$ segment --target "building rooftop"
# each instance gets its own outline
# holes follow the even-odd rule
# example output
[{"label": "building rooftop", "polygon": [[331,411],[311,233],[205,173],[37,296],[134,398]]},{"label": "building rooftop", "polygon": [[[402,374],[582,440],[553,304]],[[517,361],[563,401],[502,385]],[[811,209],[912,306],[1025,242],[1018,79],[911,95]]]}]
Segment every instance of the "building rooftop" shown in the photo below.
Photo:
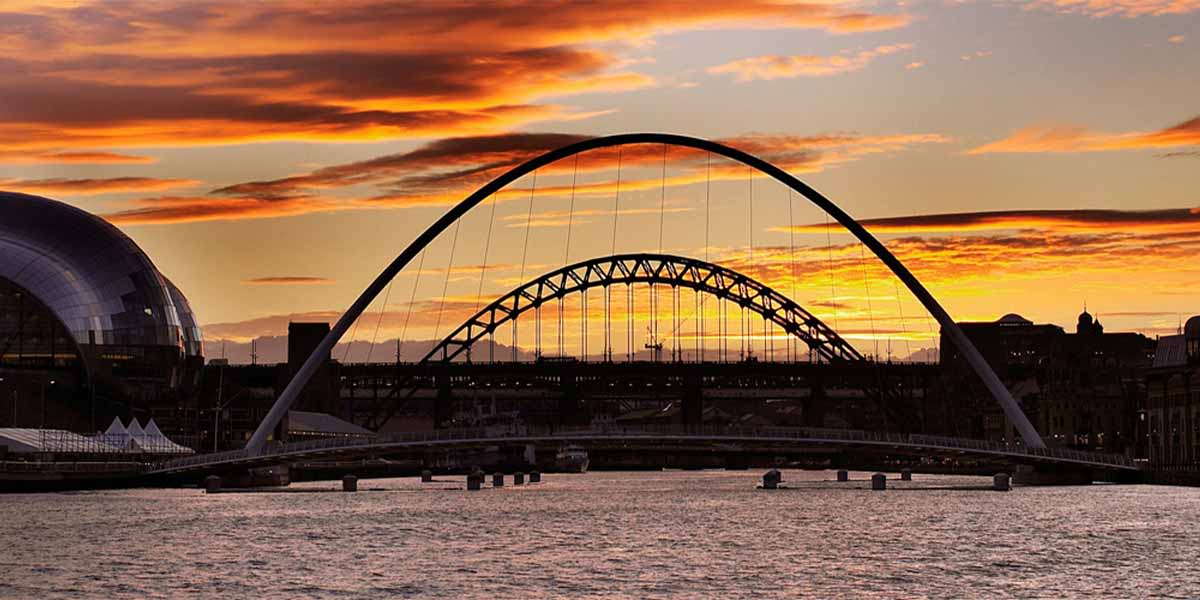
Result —
[{"label": "building rooftop", "polygon": [[1186,339],[1184,335],[1161,336],[1158,341],[1152,366],[1154,368],[1160,368],[1182,366],[1187,364]]},{"label": "building rooftop", "polygon": [[365,437],[375,435],[372,431],[325,413],[292,410],[288,412],[287,425],[289,434],[304,436],[346,436]]}]

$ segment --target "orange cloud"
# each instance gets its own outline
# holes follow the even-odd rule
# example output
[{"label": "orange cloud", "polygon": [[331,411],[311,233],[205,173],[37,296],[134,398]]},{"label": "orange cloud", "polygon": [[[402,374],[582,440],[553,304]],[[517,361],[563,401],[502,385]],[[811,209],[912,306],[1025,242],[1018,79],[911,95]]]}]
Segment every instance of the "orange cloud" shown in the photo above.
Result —
[{"label": "orange cloud", "polygon": [[1200,145],[1200,116],[1167,128],[1150,132],[1134,132],[1114,134],[1089,131],[1083,128],[1067,126],[1031,127],[1020,130],[1010,137],[969,150],[966,154],[1007,153],[1079,152],[1130,150]]},{"label": "orange cloud", "polygon": [[0,16],[0,56],[22,58],[0,58],[0,84],[5,91],[5,110],[0,115],[0,147],[38,151],[68,147],[171,145],[269,140],[355,140],[446,136],[504,130],[540,119],[585,117],[543,100],[570,94],[625,91],[653,84],[652,78],[631,70],[639,62],[598,49],[598,44],[649,38],[666,32],[714,27],[817,28],[837,33],[895,28],[908,23],[906,15],[875,15],[836,3],[800,4],[761,0],[696,2],[683,0],[617,0],[596,8],[569,0],[436,3],[362,0],[339,3],[336,10],[296,0],[248,3],[217,0],[175,5],[135,1],[118,3],[87,1],[69,7],[37,6],[14,8]]},{"label": "orange cloud", "polygon": [[272,277],[263,277],[250,279],[241,281],[243,284],[252,285],[323,285],[335,283],[335,280],[326,278],[316,277],[282,276],[276,276]]},{"label": "orange cloud", "polygon": [[1081,14],[1099,18],[1113,16],[1129,18],[1144,16],[1159,16],[1173,14],[1184,14],[1200,10],[1200,0],[1035,0],[1025,5],[1029,9],[1051,10],[1057,12]]},{"label": "orange cloud", "polygon": [[[164,224],[201,221],[273,218],[339,210],[437,206],[459,202],[467,193],[509,168],[548,150],[585,139],[589,136],[548,133],[515,133],[436,140],[412,151],[319,169],[311,173],[273,180],[240,183],[214,190],[207,196],[146,198],[134,201],[132,208],[104,215],[117,224]],[[899,151],[921,144],[946,142],[948,138],[935,134],[867,135],[845,133],[812,136],[752,135],[729,138],[721,141],[759,156],[793,173],[814,172],[869,155]],[[746,177],[746,167],[723,162],[707,165],[705,152],[667,147],[671,168],[682,171],[665,178],[621,180],[620,189],[625,192],[701,183],[705,181],[740,180]],[[597,150],[581,156],[579,171],[615,171],[618,154],[625,167],[659,166],[664,157],[662,145],[645,144]],[[537,196],[614,194],[618,184],[616,179],[573,186],[545,185],[536,188]],[[333,198],[323,192],[366,184],[380,186],[384,192],[367,198]],[[528,197],[529,189],[509,187],[494,195],[496,201]],[[544,172],[565,173],[576,167],[572,160],[545,167]],[[553,218],[541,226],[566,225]]]},{"label": "orange cloud", "polygon": [[194,185],[201,182],[184,179],[162,179],[143,177],[118,177],[116,178],[86,179],[70,179],[60,178],[33,180],[0,179],[0,187],[18,191],[38,193],[55,193],[67,195],[84,195],[142,191],[154,191]]},{"label": "orange cloud", "polygon": [[[920,215],[862,220],[861,224],[876,234],[972,232],[1021,229],[1072,232],[1095,232],[1134,231],[1146,233],[1185,232],[1200,231],[1200,216],[1195,209],[1166,209],[1138,211],[1083,209],[1065,210],[1030,210],[996,211]],[[825,233],[826,224],[820,223],[795,226],[792,230],[798,233]]]},{"label": "orange cloud", "polygon": [[[214,194],[284,197],[307,193],[313,189],[324,189],[363,184],[378,184],[387,191],[363,202],[378,205],[413,206],[445,205],[461,199],[465,194],[509,168],[552,149],[585,139],[589,136],[546,133],[515,133],[439,140],[409,152],[324,168],[309,174],[268,181],[249,182],[214,190]],[[814,172],[868,155],[900,151],[915,145],[946,142],[949,138],[936,134],[865,135],[850,133],[808,136],[748,135],[718,140],[759,156],[794,173]],[[689,149],[667,148],[667,157],[675,169],[681,162],[685,172],[667,177],[667,187],[745,177],[745,168],[720,162],[709,166],[705,161],[706,154]],[[658,166],[664,158],[661,145],[647,144],[597,150],[583,155],[578,165],[580,171],[614,171],[619,158],[624,167]],[[573,186],[539,186],[538,195],[615,193],[616,179]],[[623,192],[660,187],[664,181],[628,179],[620,183]],[[529,191],[511,188],[498,192],[496,199],[524,197]],[[546,167],[545,171],[562,173],[576,168],[573,160]]]},{"label": "orange cloud", "polygon": [[878,46],[878,47],[853,53],[846,53],[829,56],[803,55],[793,56],[767,55],[737,60],[709,68],[708,72],[714,74],[732,74],[737,81],[767,80],[782,78],[830,76],[860,70],[879,57],[912,49],[912,43]]},{"label": "orange cloud", "polygon": [[150,225],[197,222],[202,221],[272,218],[346,209],[345,202],[315,197],[268,198],[217,198],[201,196],[169,196],[140,199],[134,202],[135,207],[101,216],[116,225]]},{"label": "orange cloud", "polygon": [[54,152],[38,153],[10,152],[0,151],[0,163],[17,164],[42,163],[47,164],[144,164],[156,162],[154,158],[150,157],[108,152],[93,151],[89,152]]}]

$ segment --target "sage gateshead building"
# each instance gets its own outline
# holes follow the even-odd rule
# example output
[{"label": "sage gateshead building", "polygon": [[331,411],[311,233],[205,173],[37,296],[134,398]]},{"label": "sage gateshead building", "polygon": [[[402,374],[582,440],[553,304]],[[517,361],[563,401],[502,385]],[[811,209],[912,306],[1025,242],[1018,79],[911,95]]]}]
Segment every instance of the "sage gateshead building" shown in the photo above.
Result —
[{"label": "sage gateshead building", "polygon": [[203,367],[201,332],[185,296],[129,237],[103,219],[62,202],[25,194],[0,192],[0,427],[58,428],[91,433],[116,417],[135,418],[194,393]]}]

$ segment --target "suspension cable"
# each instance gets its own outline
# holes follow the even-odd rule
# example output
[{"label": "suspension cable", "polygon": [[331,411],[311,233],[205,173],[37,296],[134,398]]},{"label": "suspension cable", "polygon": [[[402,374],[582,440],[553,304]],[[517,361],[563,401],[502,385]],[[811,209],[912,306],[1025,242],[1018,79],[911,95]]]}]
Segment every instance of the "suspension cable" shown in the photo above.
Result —
[{"label": "suspension cable", "polygon": [[[754,277],[754,248],[754,224],[753,197],[754,169],[750,167],[749,172],[748,232],[749,236],[749,261],[748,270]],[[745,351],[744,358],[746,361],[753,355],[753,315],[747,315],[743,306],[742,315],[746,322],[743,325],[743,334]]]},{"label": "suspension cable", "polygon": [[377,341],[379,331],[385,314],[387,310],[387,306],[390,298],[390,294],[395,280],[393,279],[389,282],[380,311],[380,313],[370,346],[368,348],[367,356],[364,362],[365,363],[369,364],[373,353],[373,349]]},{"label": "suspension cable", "polygon": [[612,245],[610,255],[616,255],[615,248],[616,244],[618,227],[619,207],[621,183],[622,153],[622,148],[618,146],[618,160],[616,185],[614,201],[613,220]]},{"label": "suspension cable", "polygon": [[869,320],[874,348],[875,359],[878,360],[878,341],[873,316],[872,302],[868,276],[865,259],[865,245],[860,244],[860,254],[859,261],[862,272],[867,304]]},{"label": "suspension cable", "polygon": [[[533,171],[529,198],[527,219],[519,281],[523,283],[525,280],[525,274],[529,240],[531,228],[534,197],[536,190],[537,170]],[[518,319],[513,318],[512,321],[512,352],[513,362],[518,362]],[[514,298],[514,303],[519,302],[521,297],[519,295]],[[518,308],[514,305],[514,309]]]},{"label": "suspension cable", "polygon": [[[569,264],[570,254],[571,236],[573,224],[573,215],[575,203],[575,198],[579,156],[577,153],[574,158],[574,164],[569,208],[568,227],[566,235],[563,266],[565,267]],[[564,321],[565,298],[559,300],[558,305],[558,356],[565,356],[564,341],[565,332]],[[586,294],[586,290],[581,290],[581,294]],[[587,304],[584,300],[582,304]],[[581,344],[583,343],[581,334]]]},{"label": "suspension cable", "polygon": [[[789,237],[789,251],[792,282],[792,302],[798,302],[798,276],[795,252],[795,236],[794,203],[793,192],[789,186],[788,191]],[[792,335],[788,335],[788,351],[794,363],[798,353],[795,347],[796,343]]]},{"label": "suspension cable", "polygon": [[436,320],[434,340],[437,340],[440,336],[440,325],[444,313],[446,302],[446,296],[448,291],[448,287],[452,272],[456,250],[458,236],[460,229],[461,220],[456,221],[449,260],[446,270],[446,276],[444,282],[443,290],[439,305],[438,315]]},{"label": "suspension cable", "polygon": [[[897,301],[899,313],[899,317],[902,329],[902,334],[906,343],[906,348],[911,355],[911,348],[907,346],[909,342],[907,332],[906,322],[903,311],[903,305],[897,282],[893,280],[894,287],[894,291]],[[889,354],[889,360],[891,359],[890,352]]]},{"label": "suspension cable", "polygon": [[415,296],[417,292],[422,274],[426,251],[423,249],[420,254],[417,269],[416,275],[408,304],[405,320],[400,339],[397,346],[397,362],[399,362],[402,349],[403,343],[406,338],[415,300]]},{"label": "suspension cable", "polygon": [[[710,237],[711,207],[711,152],[706,152],[706,177],[705,200],[705,242],[704,247],[705,263],[711,264],[709,255]],[[705,333],[704,324],[704,314],[706,297],[701,295],[699,302],[699,332],[700,336],[699,351],[699,362],[704,362],[704,337]]]},{"label": "suspension cable", "polygon": [[347,359],[355,339],[361,320],[361,314],[360,317],[355,320],[355,324],[352,330],[350,338],[346,345],[341,362],[343,364],[347,364]]},{"label": "suspension cable", "polygon": [[[497,202],[492,197],[489,224],[485,242],[482,265],[480,271],[480,276],[477,290],[475,306],[473,313],[477,314],[482,300],[482,290],[488,265],[490,250],[490,246],[494,225]],[[489,357],[489,362],[493,361],[494,353],[494,339],[490,342]],[[470,358],[470,350],[468,349],[467,357]]]},{"label": "suspension cable", "polygon": [[838,321],[838,307],[836,291],[836,282],[834,274],[829,216],[826,213],[825,220],[825,229],[827,236],[827,243],[828,265],[831,293],[831,298],[830,303],[833,310],[834,322],[834,330],[839,330]]}]

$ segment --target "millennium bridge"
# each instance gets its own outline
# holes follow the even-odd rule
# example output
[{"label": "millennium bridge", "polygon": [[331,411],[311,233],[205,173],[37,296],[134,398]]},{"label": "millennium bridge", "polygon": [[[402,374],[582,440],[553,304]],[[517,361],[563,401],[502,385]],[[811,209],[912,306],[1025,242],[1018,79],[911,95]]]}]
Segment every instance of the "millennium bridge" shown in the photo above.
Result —
[{"label": "millennium bridge", "polygon": [[[614,447],[667,452],[686,447],[718,452],[797,452],[806,449],[847,449],[891,456],[975,459],[1048,470],[1063,469],[1112,474],[1137,472],[1138,467],[1127,457],[1049,448],[1005,385],[934,296],[876,237],[836,204],[780,167],[729,145],[687,136],[658,133],[636,133],[586,139],[528,159],[491,180],[450,209],[411,242],[365,289],[300,367],[242,449],[175,460],[155,465],[149,473],[159,476],[184,477],[312,460],[345,460],[400,452],[575,443],[591,449]],[[696,257],[662,251],[667,151],[670,146],[704,154],[708,165],[714,156],[749,169],[750,253],[753,257],[753,175],[763,175],[805,199],[856,238],[916,299],[986,388],[1017,435],[1005,443],[918,434],[904,424],[914,400],[883,376],[887,366],[857,348],[793,298],[743,272]],[[379,433],[371,439],[338,438],[296,443],[277,443],[270,440],[315,373],[371,305],[418,256],[416,277],[420,277],[430,245],[448,230],[454,232],[440,306],[444,308],[461,220],[478,205],[493,207],[478,287],[482,290],[498,192],[531,173],[535,187],[539,170],[573,157],[577,176],[580,155],[617,149],[617,195],[613,210],[612,253],[572,262],[524,282],[476,310],[411,368],[403,369],[397,349],[396,377],[385,394],[372,396],[362,408],[355,406],[356,420]],[[706,426],[696,421],[697,403],[685,408],[685,423],[669,426],[546,428],[522,423],[503,428],[455,428],[409,433],[387,433],[387,422],[423,389],[447,387],[437,370],[456,365],[467,379],[498,369],[525,369],[552,378],[581,369],[566,362],[598,364],[590,370],[645,369],[644,363],[671,365],[676,374],[690,362],[696,378],[755,370],[760,362],[818,365],[828,369],[856,369],[869,375],[854,383],[892,422],[884,431],[770,427]],[[615,253],[621,184],[621,150],[661,146],[663,191],[660,204],[659,252]],[[677,331],[688,304],[692,304],[696,346],[689,348],[676,337],[668,348],[658,330],[663,290],[669,303],[668,331]],[[564,307],[570,297],[579,307],[578,356],[568,361],[564,348]],[[635,301],[650,301],[648,360],[637,352]],[[518,321],[524,317],[535,321],[534,361],[521,368]],[[557,305],[557,356],[543,355],[542,312]],[[589,351],[589,298],[602,303],[602,333],[594,351]],[[497,367],[496,336],[507,328],[511,333],[511,361]],[[717,317],[706,324],[704,302],[718,304]],[[571,177],[569,220],[575,217],[575,176]],[[525,245],[527,249],[534,194],[531,187]],[[720,342],[715,349],[702,343],[708,331]],[[727,321],[731,311],[739,318],[736,333]],[[635,286],[646,286],[649,293],[635,294]],[[705,254],[709,224],[706,207]]]},{"label": "millennium bridge", "polygon": [[592,449],[605,447],[644,451],[659,451],[699,447],[717,453],[771,452],[792,453],[808,449],[853,449],[891,456],[963,458],[995,462],[1002,465],[1051,466],[1086,470],[1100,477],[1138,472],[1139,466],[1126,456],[1050,448],[1030,448],[1024,445],[928,435],[815,428],[702,426],[611,426],[563,429],[528,427],[505,430],[501,428],[470,428],[386,434],[368,440],[346,437],[267,445],[260,453],[245,449],[180,458],[152,465],[146,475],[199,477],[207,474],[317,460],[352,460],[401,452],[465,449],[502,445],[525,445],[557,447],[561,444],[578,444]]}]

